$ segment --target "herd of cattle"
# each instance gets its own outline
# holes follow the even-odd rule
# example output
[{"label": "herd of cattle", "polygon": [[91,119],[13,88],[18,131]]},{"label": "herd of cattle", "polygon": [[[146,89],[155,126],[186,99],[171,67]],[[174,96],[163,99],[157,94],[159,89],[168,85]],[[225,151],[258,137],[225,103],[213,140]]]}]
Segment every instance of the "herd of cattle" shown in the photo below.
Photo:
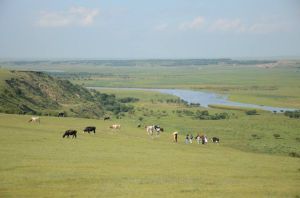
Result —
[{"label": "herd of cattle", "polygon": [[[154,135],[159,136],[161,132],[164,132],[164,128],[163,128],[158,125],[152,125],[148,126],[145,126],[145,128],[149,136],[153,137]],[[62,137],[65,138],[65,137],[69,138],[69,136],[72,136],[72,138],[77,138],[77,130],[69,129],[65,131]],[[96,133],[96,127],[94,126],[88,126],[83,129],[83,133]],[[197,135],[195,139],[202,139],[202,144],[208,143],[207,142],[206,136],[201,136]],[[36,122],[40,123],[40,117],[31,117],[31,119],[27,122]],[[114,124],[109,126],[110,129],[120,129],[122,125],[118,124]],[[211,140],[214,143],[219,143],[220,141],[221,140],[217,137],[212,137]],[[174,142],[177,142],[178,132],[173,132]],[[190,137],[188,138],[189,135],[187,135],[186,139],[186,143],[189,142],[191,142],[191,138]],[[65,115],[59,112],[58,117],[64,117]],[[106,116],[108,117],[104,117],[104,120],[110,120],[110,117]],[[140,128],[141,126],[141,124],[140,124],[136,127]]]}]

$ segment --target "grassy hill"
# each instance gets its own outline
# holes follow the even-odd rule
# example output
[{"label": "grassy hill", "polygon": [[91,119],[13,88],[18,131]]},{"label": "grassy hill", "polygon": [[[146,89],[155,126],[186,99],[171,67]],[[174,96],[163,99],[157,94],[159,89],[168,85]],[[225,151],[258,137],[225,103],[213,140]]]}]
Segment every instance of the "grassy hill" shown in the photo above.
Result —
[{"label": "grassy hill", "polygon": [[[24,115],[18,115],[0,114],[0,157],[2,161],[0,165],[0,197],[145,197],[173,197],[231,197],[300,197],[299,182],[300,171],[299,166],[300,159],[283,156],[246,152],[231,148],[222,143],[227,141],[225,137],[219,145],[209,143],[208,145],[184,144],[184,133],[179,134],[179,144],[172,143],[172,137],[170,133],[164,133],[158,138],[150,139],[144,129],[137,128],[135,121],[128,119],[117,120],[121,125],[120,131],[108,129],[114,121],[74,118],[41,117],[41,123],[26,123],[30,116]],[[78,139],[62,139],[63,131],[70,128],[79,130]],[[82,134],[82,128],[88,125],[93,125],[97,127],[96,134]],[[235,142],[241,140],[236,137]],[[185,124],[183,121],[176,124]]]},{"label": "grassy hill", "polygon": [[78,85],[74,85],[67,80],[61,80],[41,72],[27,71],[16,71],[0,70],[0,112],[22,114],[51,115],[55,116],[60,112],[65,112],[70,116],[93,118],[101,117],[108,111],[114,112],[116,114],[123,111],[127,111],[131,108],[119,103],[116,99],[114,95],[102,94],[95,91],[90,91]]}]

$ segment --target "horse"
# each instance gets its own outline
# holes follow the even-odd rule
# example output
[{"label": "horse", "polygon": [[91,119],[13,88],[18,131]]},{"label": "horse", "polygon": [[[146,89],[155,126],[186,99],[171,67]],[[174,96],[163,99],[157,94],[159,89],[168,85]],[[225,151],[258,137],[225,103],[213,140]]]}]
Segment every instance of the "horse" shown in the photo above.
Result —
[{"label": "horse", "polygon": [[83,133],[88,132],[88,133],[93,132],[94,132],[94,135],[96,131],[96,127],[94,126],[89,126],[87,127],[83,130]]},{"label": "horse", "polygon": [[75,137],[76,139],[77,135],[77,131],[75,130],[69,129],[68,131],[67,129],[62,137],[65,138],[66,135],[68,139],[71,134],[73,139]]},{"label": "horse", "polygon": [[27,122],[36,122],[40,123],[40,117],[31,117],[31,119]]},{"label": "horse", "polygon": [[112,129],[120,129],[121,125],[119,124],[114,124],[109,127]]}]

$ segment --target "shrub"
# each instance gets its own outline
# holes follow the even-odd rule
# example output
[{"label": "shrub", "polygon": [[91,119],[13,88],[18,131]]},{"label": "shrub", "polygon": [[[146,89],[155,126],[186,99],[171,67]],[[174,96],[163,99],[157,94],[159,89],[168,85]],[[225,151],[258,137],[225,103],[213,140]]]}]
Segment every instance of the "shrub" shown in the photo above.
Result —
[{"label": "shrub", "polygon": [[255,139],[260,139],[260,137],[256,134],[251,134],[252,138]]},{"label": "shrub", "polygon": [[124,103],[136,102],[140,100],[138,98],[130,97],[124,97],[126,98],[122,98],[118,100],[119,102]]},{"label": "shrub", "polygon": [[273,134],[274,138],[278,139],[279,137],[280,139],[280,134]]},{"label": "shrub", "polygon": [[286,111],[284,114],[284,115],[289,117],[292,118],[298,118],[299,120],[300,116],[300,110],[295,110],[297,111]]},{"label": "shrub", "polygon": [[290,151],[289,156],[294,157],[300,158],[300,154],[299,154],[295,152],[291,152]]},{"label": "shrub", "polygon": [[219,113],[219,114],[217,113],[213,115],[210,115],[208,111],[206,110],[203,111],[197,110],[194,117],[195,119],[206,120],[215,120],[228,119],[230,117],[228,113],[226,112]]},{"label": "shrub", "polygon": [[257,115],[257,111],[255,110],[249,110],[245,112],[247,116],[248,115]]}]

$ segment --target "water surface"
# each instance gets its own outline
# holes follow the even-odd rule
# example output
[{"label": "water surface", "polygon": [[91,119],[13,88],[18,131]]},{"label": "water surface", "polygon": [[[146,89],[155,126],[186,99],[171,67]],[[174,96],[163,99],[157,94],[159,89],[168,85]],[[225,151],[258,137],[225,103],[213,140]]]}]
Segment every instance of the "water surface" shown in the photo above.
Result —
[{"label": "water surface", "polygon": [[208,105],[221,105],[238,107],[242,107],[272,111],[278,111],[276,112],[285,111],[293,111],[296,109],[289,108],[285,108],[268,106],[237,102],[231,101],[229,100],[227,95],[215,94],[217,93],[202,91],[187,90],[179,89],[155,89],[133,88],[114,88],[94,87],[89,87],[87,88],[100,89],[107,89],[128,90],[132,90],[153,91],[159,92],[161,93],[174,95],[188,102],[189,103],[199,103],[203,107],[208,107]]}]

